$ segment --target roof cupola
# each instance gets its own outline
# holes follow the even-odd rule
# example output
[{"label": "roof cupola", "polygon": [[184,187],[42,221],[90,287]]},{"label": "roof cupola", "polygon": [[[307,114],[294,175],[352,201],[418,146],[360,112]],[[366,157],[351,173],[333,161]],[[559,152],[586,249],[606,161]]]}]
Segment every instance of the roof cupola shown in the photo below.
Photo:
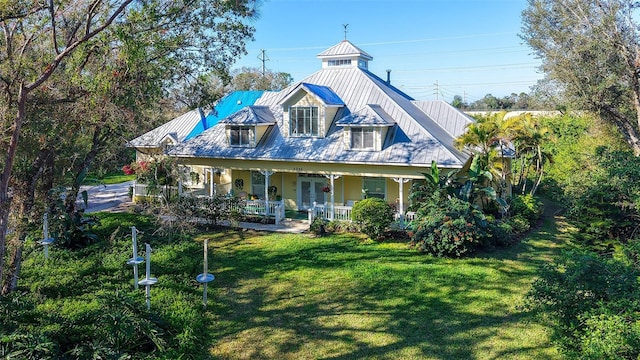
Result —
[{"label": "roof cupola", "polygon": [[325,68],[350,67],[356,67],[364,69],[368,69],[368,62],[374,58],[356,46],[346,39],[318,54],[317,57],[322,60],[322,67]]}]

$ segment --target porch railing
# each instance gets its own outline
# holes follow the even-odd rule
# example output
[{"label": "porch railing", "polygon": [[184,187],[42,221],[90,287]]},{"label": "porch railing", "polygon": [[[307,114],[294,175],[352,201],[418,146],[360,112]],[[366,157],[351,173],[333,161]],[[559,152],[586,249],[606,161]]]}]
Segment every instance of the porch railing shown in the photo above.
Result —
[{"label": "porch railing", "polygon": [[277,201],[253,200],[247,200],[244,202],[244,206],[238,205],[232,205],[233,209],[234,210],[246,215],[252,215],[274,217],[275,221],[275,224],[279,224],[285,217],[285,208],[283,200]]},{"label": "porch railing", "polygon": [[[273,217],[278,225],[285,217],[285,210],[284,201],[246,200],[243,207],[235,206],[235,210],[247,215],[255,215]],[[134,183],[133,196],[158,197],[169,194],[174,195],[178,195],[178,187],[171,187],[159,186],[151,188],[146,184]],[[181,196],[209,196],[205,189],[196,189],[192,191],[183,191]],[[229,184],[216,185],[216,193],[221,194],[227,194],[231,188]],[[233,206],[230,201],[229,206]]]},{"label": "porch railing", "polygon": [[333,208],[333,217],[331,217],[332,208],[331,205],[319,204],[314,204],[309,211],[309,221],[312,222],[314,218],[320,217],[324,219],[331,220],[347,221],[351,221],[352,206],[343,206],[335,205]]},{"label": "porch railing", "polygon": [[[315,218],[321,218],[327,220],[352,221],[352,206],[341,206],[335,205],[333,208],[333,219],[331,216],[331,204],[314,204],[308,211],[308,219],[311,224]],[[415,212],[407,212],[403,214],[396,213],[393,218],[403,226],[411,222],[415,219]]]}]

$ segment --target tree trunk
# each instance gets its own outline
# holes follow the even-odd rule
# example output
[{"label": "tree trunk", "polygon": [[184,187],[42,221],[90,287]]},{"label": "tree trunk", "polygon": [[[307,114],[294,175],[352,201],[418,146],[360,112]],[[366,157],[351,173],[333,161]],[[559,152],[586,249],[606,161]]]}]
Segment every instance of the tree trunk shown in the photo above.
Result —
[{"label": "tree trunk", "polygon": [[24,241],[27,233],[27,226],[35,201],[37,183],[40,179],[45,169],[45,165],[53,154],[53,151],[49,149],[42,149],[32,164],[31,170],[26,179],[20,183],[25,185],[20,192],[23,195],[18,197],[22,200],[17,222],[16,231],[13,244],[13,253],[10,263],[7,264],[6,279],[2,284],[1,295],[5,295],[13,291],[17,288],[21,265]]},{"label": "tree trunk", "polygon": [[9,228],[9,216],[11,209],[11,196],[9,186],[20,134],[21,129],[25,115],[27,95],[28,94],[23,84],[21,86],[18,94],[17,105],[17,113],[14,120],[12,134],[5,158],[3,163],[4,167],[0,176],[0,284],[2,284],[4,279],[5,269],[6,239],[7,232]]}]

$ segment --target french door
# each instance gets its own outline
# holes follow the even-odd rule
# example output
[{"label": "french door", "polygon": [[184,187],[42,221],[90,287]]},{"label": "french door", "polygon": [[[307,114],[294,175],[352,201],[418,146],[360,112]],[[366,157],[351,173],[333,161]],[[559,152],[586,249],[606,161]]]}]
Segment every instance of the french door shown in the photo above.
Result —
[{"label": "french door", "polygon": [[311,208],[314,202],[318,204],[325,204],[327,193],[323,193],[322,189],[327,183],[326,177],[319,175],[310,175],[307,174],[298,176],[298,210],[307,210]]}]

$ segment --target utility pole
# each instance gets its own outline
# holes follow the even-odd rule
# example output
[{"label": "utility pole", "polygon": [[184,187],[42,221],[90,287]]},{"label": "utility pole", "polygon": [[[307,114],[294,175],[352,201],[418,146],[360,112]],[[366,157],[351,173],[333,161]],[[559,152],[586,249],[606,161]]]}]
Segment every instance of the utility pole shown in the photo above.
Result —
[{"label": "utility pole", "polygon": [[439,86],[438,81],[437,79],[434,85],[435,85],[435,90],[436,100],[439,100]]},{"label": "utility pole", "polygon": [[265,65],[266,61],[269,61],[269,59],[266,55],[266,50],[262,49],[261,48],[261,53],[258,57],[258,58],[262,63],[262,71],[261,71],[263,78],[265,75],[266,71],[266,67]]}]

